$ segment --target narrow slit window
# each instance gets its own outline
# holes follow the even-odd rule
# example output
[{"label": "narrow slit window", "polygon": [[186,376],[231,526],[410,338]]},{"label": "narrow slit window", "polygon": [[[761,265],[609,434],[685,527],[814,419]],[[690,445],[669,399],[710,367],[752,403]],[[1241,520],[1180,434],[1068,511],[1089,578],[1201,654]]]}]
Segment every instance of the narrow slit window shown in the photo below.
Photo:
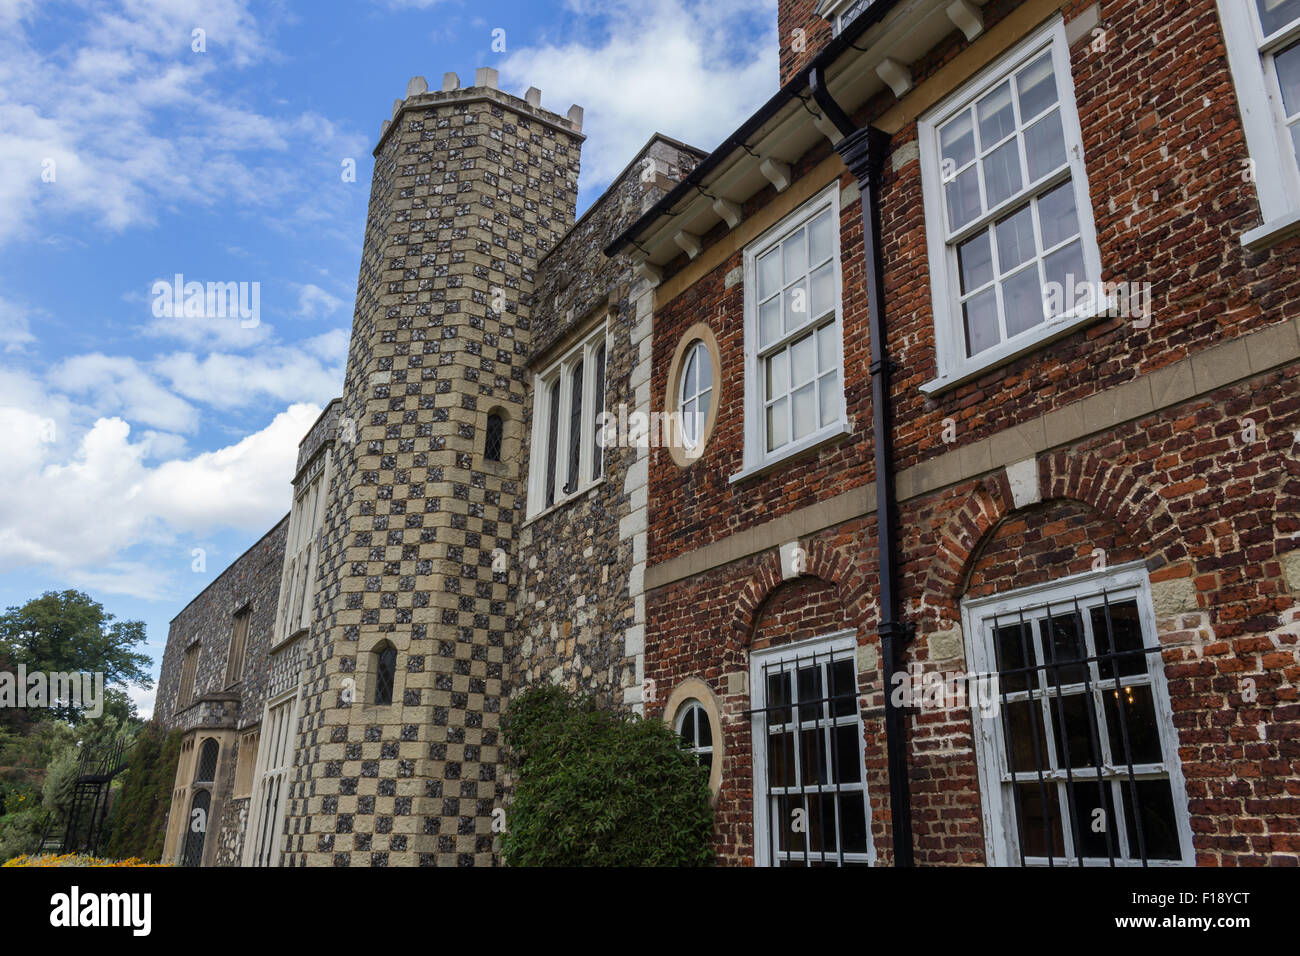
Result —
[{"label": "narrow slit window", "polygon": [[493,413],[488,416],[485,435],[484,458],[490,461],[500,461],[502,452],[503,428],[503,421],[500,415]]},{"label": "narrow slit window", "polygon": [[376,650],[376,677],[374,703],[378,705],[390,705],[393,700],[396,664],[396,649],[389,643]]},{"label": "narrow slit window", "polygon": [[583,364],[580,360],[575,366],[572,375],[570,391],[570,418],[568,476],[564,489],[566,494],[573,494],[577,489],[579,478],[579,468],[582,445],[582,406]]}]

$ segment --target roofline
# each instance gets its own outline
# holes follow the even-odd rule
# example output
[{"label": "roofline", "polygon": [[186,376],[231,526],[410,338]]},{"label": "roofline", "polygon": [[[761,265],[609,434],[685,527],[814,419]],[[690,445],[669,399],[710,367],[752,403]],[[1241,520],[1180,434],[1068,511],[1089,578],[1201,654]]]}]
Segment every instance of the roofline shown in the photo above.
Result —
[{"label": "roofline", "polygon": [[243,552],[234,559],[206,586],[187,603],[169,622],[169,628],[182,615],[212,587],[218,583],[221,579],[232,567],[249,554],[289,519],[291,514],[287,513],[266,532]]},{"label": "roofline", "polygon": [[801,90],[808,85],[808,77],[814,70],[826,68],[850,48],[856,49],[855,41],[896,7],[903,0],[880,0],[858,16],[787,83],[717,147],[684,179],[603,250],[605,256],[611,258],[623,251],[649,226],[659,219],[689,192],[694,190],[704,177],[739,148],[747,148],[746,140],[783,107],[796,98]]},{"label": "roofline", "polygon": [[620,172],[613,177],[606,188],[588,207],[584,212],[555,244],[543,254],[537,263],[538,267],[563,245],[565,241],[610,195],[636,163],[650,148],[657,141],[662,141],[679,149],[689,152],[702,159],[708,155],[706,150],[692,146],[660,132],[654,132]]}]

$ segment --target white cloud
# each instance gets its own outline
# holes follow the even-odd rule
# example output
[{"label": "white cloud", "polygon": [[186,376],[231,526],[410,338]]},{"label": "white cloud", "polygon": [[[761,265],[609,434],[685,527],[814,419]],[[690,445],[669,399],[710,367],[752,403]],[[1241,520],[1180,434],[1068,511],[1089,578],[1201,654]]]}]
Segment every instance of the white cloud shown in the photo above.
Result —
[{"label": "white cloud", "polygon": [[30,333],[30,324],[27,310],[10,301],[0,298],[0,347],[6,352],[22,351],[26,345],[35,341],[35,337]]},{"label": "white cloud", "polygon": [[564,114],[571,102],[584,107],[583,177],[585,182],[605,185],[625,166],[653,132],[659,131],[699,147],[711,150],[774,92],[778,81],[776,19],[770,0],[723,0],[695,5],[679,0],[572,0],[568,5],[582,34],[516,50],[500,66],[504,86],[521,89],[531,86],[542,88],[545,107]]},{"label": "white cloud", "polygon": [[[169,575],[188,572],[191,558],[188,543],[216,530],[264,531],[287,511],[298,443],[320,412],[318,405],[295,404],[278,414],[266,427],[224,448],[148,466],[149,438],[132,442],[130,426],[119,418],[101,418],[66,451],[40,438],[41,415],[23,408],[0,408],[0,436],[8,453],[0,458],[0,480],[7,492],[0,499],[0,572],[34,566],[50,568],[79,585],[155,599],[169,592]],[[174,556],[174,564],[125,558],[128,549],[165,546]]]},{"label": "white cloud", "polygon": [[[279,206],[291,211],[311,195],[314,209],[341,210],[349,200],[346,188],[332,191],[311,187],[328,171],[336,180],[339,157],[364,155],[365,139],[310,113],[267,115],[248,106],[239,86],[241,68],[273,58],[268,42],[271,26],[251,15],[249,0],[111,0],[74,13],[62,5],[31,6],[9,2],[0,9],[0,242],[50,233],[59,227],[53,216],[77,216],[114,231],[153,223],[159,211],[183,203],[204,206],[225,205],[265,212],[277,229]],[[206,54],[191,51],[191,34],[196,27],[206,31]],[[62,43],[37,49],[37,33],[60,35]],[[287,163],[283,157],[292,153],[304,162]]]},{"label": "white cloud", "polygon": [[58,363],[48,374],[49,383],[67,393],[86,397],[100,415],[121,414],[130,420],[174,432],[194,432],[199,426],[199,414],[195,407],[161,385],[156,377],[132,358],[92,353],[70,357]]},{"label": "white cloud", "polygon": [[339,393],[342,386],[348,336],[344,330],[334,330],[289,346],[276,346],[259,349],[248,355],[214,352],[201,358],[193,352],[178,352],[159,357],[151,364],[159,377],[166,380],[174,392],[192,401],[223,409],[246,407],[269,398],[281,403],[307,401],[322,404]]},{"label": "white cloud", "polygon": [[333,295],[311,282],[298,287],[299,296],[298,315],[305,318],[316,318],[330,315],[337,311],[345,304],[343,299]]}]

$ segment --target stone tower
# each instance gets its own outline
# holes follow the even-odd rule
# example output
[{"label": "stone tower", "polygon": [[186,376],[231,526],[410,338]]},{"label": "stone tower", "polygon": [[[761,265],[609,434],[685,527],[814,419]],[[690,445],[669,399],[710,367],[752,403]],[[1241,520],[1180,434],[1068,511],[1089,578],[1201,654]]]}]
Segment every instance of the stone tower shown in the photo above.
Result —
[{"label": "stone tower", "polygon": [[[496,861],[492,823],[503,789],[498,726],[508,681],[505,665],[516,578],[512,557],[527,485],[519,461],[530,331],[529,301],[538,260],[574,225],[583,111],[575,105],[564,117],[542,109],[536,88],[520,99],[497,89],[496,70],[480,69],[471,88],[449,73],[437,93],[417,76],[384,125],[377,146],[339,430],[319,547],[314,611],[302,665],[302,699],[283,846],[285,865],[489,865]],[[500,461],[484,459],[484,436],[489,414],[505,420]],[[382,655],[396,653],[391,703],[384,702]]]}]

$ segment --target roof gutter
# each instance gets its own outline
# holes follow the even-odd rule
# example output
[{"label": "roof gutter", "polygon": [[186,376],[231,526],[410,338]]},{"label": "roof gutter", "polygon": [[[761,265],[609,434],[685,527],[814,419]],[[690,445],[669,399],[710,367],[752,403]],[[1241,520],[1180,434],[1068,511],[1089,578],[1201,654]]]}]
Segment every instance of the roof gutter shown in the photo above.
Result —
[{"label": "roof gutter", "polygon": [[859,185],[863,226],[863,248],[868,296],[872,389],[874,464],[877,499],[876,515],[879,582],[879,636],[883,669],[887,684],[884,703],[894,859],[895,866],[914,866],[912,825],[906,737],[902,709],[894,703],[892,690],[894,675],[902,672],[901,662],[904,647],[914,634],[914,625],[900,620],[896,536],[896,508],[892,444],[891,373],[894,367],[887,348],[884,307],[883,263],[879,209],[879,188],[884,161],[889,151],[890,135],[869,125],[858,129],[827,90],[822,65],[815,62],[809,77],[810,90],[819,107],[845,137],[835,147]]},{"label": "roof gutter", "polygon": [[697,192],[704,178],[737,150],[749,150],[748,139],[781,109],[801,94],[815,73],[820,75],[849,48],[861,50],[855,44],[858,38],[900,4],[903,0],[878,0],[857,17],[755,113],[731,134],[670,191],[603,250],[606,257],[612,258],[630,246],[645,229],[668,212],[682,199]]}]

